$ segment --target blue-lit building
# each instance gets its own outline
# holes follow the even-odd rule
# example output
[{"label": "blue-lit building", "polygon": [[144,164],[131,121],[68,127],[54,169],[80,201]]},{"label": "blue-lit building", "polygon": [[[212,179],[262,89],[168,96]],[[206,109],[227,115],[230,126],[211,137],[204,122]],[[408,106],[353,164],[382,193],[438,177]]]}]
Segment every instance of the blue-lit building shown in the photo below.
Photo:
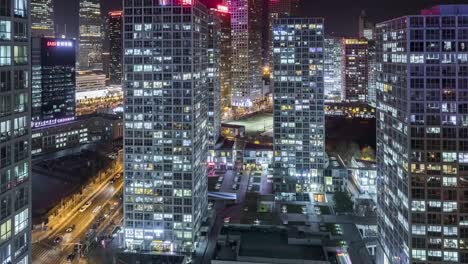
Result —
[{"label": "blue-lit building", "polygon": [[468,263],[468,5],[442,5],[424,11],[419,15],[404,16],[377,24],[377,48],[377,168],[378,232],[385,257],[380,263],[414,264],[419,263]]},{"label": "blue-lit building", "polygon": [[75,117],[75,92],[76,88],[75,65],[75,41],[67,39],[45,38],[32,38],[32,97],[31,101],[32,107],[32,115],[31,122],[32,128],[37,128],[61,123],[73,120]]}]

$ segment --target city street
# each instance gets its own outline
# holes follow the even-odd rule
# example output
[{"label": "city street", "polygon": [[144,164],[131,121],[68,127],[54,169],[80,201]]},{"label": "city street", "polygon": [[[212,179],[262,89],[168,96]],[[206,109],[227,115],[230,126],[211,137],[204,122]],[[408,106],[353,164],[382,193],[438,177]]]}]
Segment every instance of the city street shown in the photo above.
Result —
[{"label": "city street", "polygon": [[[51,231],[39,242],[33,243],[32,248],[32,253],[33,263],[67,263],[67,257],[72,253],[74,245],[86,239],[86,235],[94,221],[106,204],[109,204],[111,211],[109,218],[115,217],[119,214],[113,214],[121,210],[121,205],[115,196],[123,188],[123,177],[119,177],[114,184],[107,183],[92,197],[87,201],[91,201],[90,206],[82,212],[78,211],[72,214],[70,218],[64,220],[60,228]],[[72,263],[87,263],[78,260],[78,253]],[[98,229],[98,234],[100,229],[106,227],[102,224]],[[67,232],[68,227],[73,227],[71,232]],[[59,240],[59,237],[61,241],[57,243],[58,242],[53,240]],[[111,220],[106,222],[112,222]]]}]

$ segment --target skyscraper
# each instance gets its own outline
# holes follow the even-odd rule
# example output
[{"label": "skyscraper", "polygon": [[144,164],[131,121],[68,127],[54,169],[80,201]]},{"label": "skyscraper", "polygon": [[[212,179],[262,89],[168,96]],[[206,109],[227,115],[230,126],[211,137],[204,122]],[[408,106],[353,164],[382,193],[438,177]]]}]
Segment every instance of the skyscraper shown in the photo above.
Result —
[{"label": "skyscraper", "polygon": [[208,134],[207,130],[208,92],[206,75],[208,66],[207,56],[208,10],[197,0],[175,0],[153,1],[125,0],[124,5],[124,117],[124,162],[125,184],[124,189],[125,243],[128,248],[148,250],[182,252],[191,252],[198,235],[202,220],[206,216],[207,206],[207,183],[206,170]]},{"label": "skyscraper", "polygon": [[343,64],[343,47],[341,38],[328,37],[324,41],[324,89],[325,99],[329,101],[341,101],[343,74],[342,76]]},{"label": "skyscraper", "polygon": [[468,263],[468,202],[467,182],[468,172],[468,5],[454,5],[450,6],[440,6],[424,11],[419,15],[399,17],[377,25],[377,54],[379,74],[377,80],[377,130],[378,224],[381,245],[390,263]]},{"label": "skyscraper", "polygon": [[359,101],[366,102],[368,95],[368,76],[369,72],[368,61],[368,43],[366,39],[346,38],[343,41],[343,57],[342,55],[343,63],[343,99],[354,101]]},{"label": "skyscraper", "polygon": [[274,164],[275,176],[281,178],[280,183],[275,185],[276,193],[290,193],[323,190],[323,171],[325,160],[324,153],[325,149],[324,106],[324,85],[323,81],[324,75],[324,22],[322,18],[279,18],[273,22],[273,85],[274,107]]},{"label": "skyscraper", "polygon": [[31,0],[31,22],[32,36],[41,37],[41,36],[48,37],[55,37],[54,28],[53,4],[53,0]]},{"label": "skyscraper", "polygon": [[231,16],[228,5],[219,5],[217,9],[218,10],[217,14],[220,20],[220,30],[221,34],[219,47],[220,49],[220,65],[219,69],[220,73],[219,75],[221,88],[221,99],[220,103],[221,109],[231,106],[231,101],[232,91],[231,87],[232,83],[231,75],[232,76],[231,70],[232,62],[232,49],[231,26]]},{"label": "skyscraper", "polygon": [[376,54],[375,31],[376,31],[375,24],[369,20],[364,10],[359,17],[359,38],[368,40],[368,89],[367,87],[368,93],[368,97],[367,101],[373,106],[377,105],[376,104],[376,79],[377,71]]},{"label": "skyscraper", "polygon": [[25,28],[29,27],[29,12],[30,2],[26,0],[10,0],[1,2],[5,8],[0,8],[1,23],[3,30],[9,34],[2,33],[2,41],[0,47],[0,166],[0,233],[1,240],[0,249],[1,261],[5,263],[20,264],[31,263],[31,191],[30,138],[30,83],[29,78],[30,62],[29,49],[30,35],[29,30],[15,31],[14,26]]},{"label": "skyscraper", "polygon": [[208,97],[208,113],[207,111],[208,118],[207,122],[208,128],[208,147],[210,151],[210,156],[214,156],[214,147],[219,136],[221,124],[220,113],[220,84],[219,80],[220,60],[220,50],[221,26],[221,22],[217,14],[219,12],[213,8],[209,10],[208,23],[208,47],[207,52],[208,62],[207,75]]},{"label": "skyscraper", "polygon": [[99,0],[80,0],[79,11],[79,54],[78,61],[80,70],[95,69],[102,69],[102,57],[101,59],[103,41],[101,13]]},{"label": "skyscraper", "polygon": [[112,11],[114,12],[109,12],[108,17],[109,24],[108,29],[109,43],[110,47],[109,80],[111,84],[122,84],[122,11]]},{"label": "skyscraper", "polygon": [[262,4],[263,0],[230,0],[229,9],[231,13],[232,41],[232,105],[241,108],[252,109],[255,103],[262,99],[262,68],[263,64],[262,57]]},{"label": "skyscraper", "polygon": [[75,70],[76,62],[75,41],[67,39],[43,38],[32,38],[31,49],[32,78],[31,115],[31,127],[36,128],[70,121],[75,118],[75,99],[76,81]]}]

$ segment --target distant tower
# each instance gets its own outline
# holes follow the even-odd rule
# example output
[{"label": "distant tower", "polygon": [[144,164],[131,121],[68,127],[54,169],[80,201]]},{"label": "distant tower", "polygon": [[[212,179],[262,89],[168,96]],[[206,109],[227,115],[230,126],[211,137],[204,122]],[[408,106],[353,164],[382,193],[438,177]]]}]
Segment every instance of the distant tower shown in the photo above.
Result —
[{"label": "distant tower", "polygon": [[122,22],[122,11],[113,11],[108,13],[108,30],[110,49],[110,55],[109,80],[111,84],[122,84]]},{"label": "distant tower", "polygon": [[324,87],[325,99],[331,101],[341,101],[342,99],[343,65],[343,44],[341,38],[327,37],[324,41]]},{"label": "distant tower", "polygon": [[39,37],[55,37],[54,28],[54,19],[53,0],[31,0],[31,27],[32,31],[31,32],[32,36]]},{"label": "distant tower", "polygon": [[102,69],[102,58],[101,58],[103,42],[102,25],[101,13],[99,0],[80,0],[79,11],[79,54],[78,61],[80,70],[97,69]]},{"label": "distant tower", "polygon": [[367,102],[368,94],[368,76],[369,72],[368,63],[368,42],[366,39],[348,38],[342,39],[343,51],[343,57],[342,55],[343,63],[343,99],[347,100],[356,101]]},{"label": "distant tower", "polygon": [[232,106],[248,109],[253,109],[256,102],[262,99],[262,68],[263,64],[262,53],[262,18],[263,0],[230,0],[229,9],[231,13],[232,41]]},{"label": "distant tower", "polygon": [[31,124],[32,128],[36,128],[53,125],[69,121],[74,120],[75,116],[75,96],[76,84],[75,67],[76,61],[75,40],[56,38],[32,38],[32,53],[31,57],[32,69],[32,97],[31,101],[32,107],[32,113]]}]

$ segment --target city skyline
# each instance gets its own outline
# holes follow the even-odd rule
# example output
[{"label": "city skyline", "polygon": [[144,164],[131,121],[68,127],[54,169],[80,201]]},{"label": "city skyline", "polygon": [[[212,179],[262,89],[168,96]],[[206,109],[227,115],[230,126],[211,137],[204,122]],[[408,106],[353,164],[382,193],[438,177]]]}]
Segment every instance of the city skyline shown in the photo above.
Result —
[{"label": "city skyline", "polygon": [[[0,263],[18,264],[67,263],[75,264],[150,263],[187,264],[260,263],[383,264],[468,263],[468,4],[450,4],[466,0],[377,1],[299,0],[3,0],[0,6],[0,204]],[[68,38],[61,37],[67,23]]]}]

